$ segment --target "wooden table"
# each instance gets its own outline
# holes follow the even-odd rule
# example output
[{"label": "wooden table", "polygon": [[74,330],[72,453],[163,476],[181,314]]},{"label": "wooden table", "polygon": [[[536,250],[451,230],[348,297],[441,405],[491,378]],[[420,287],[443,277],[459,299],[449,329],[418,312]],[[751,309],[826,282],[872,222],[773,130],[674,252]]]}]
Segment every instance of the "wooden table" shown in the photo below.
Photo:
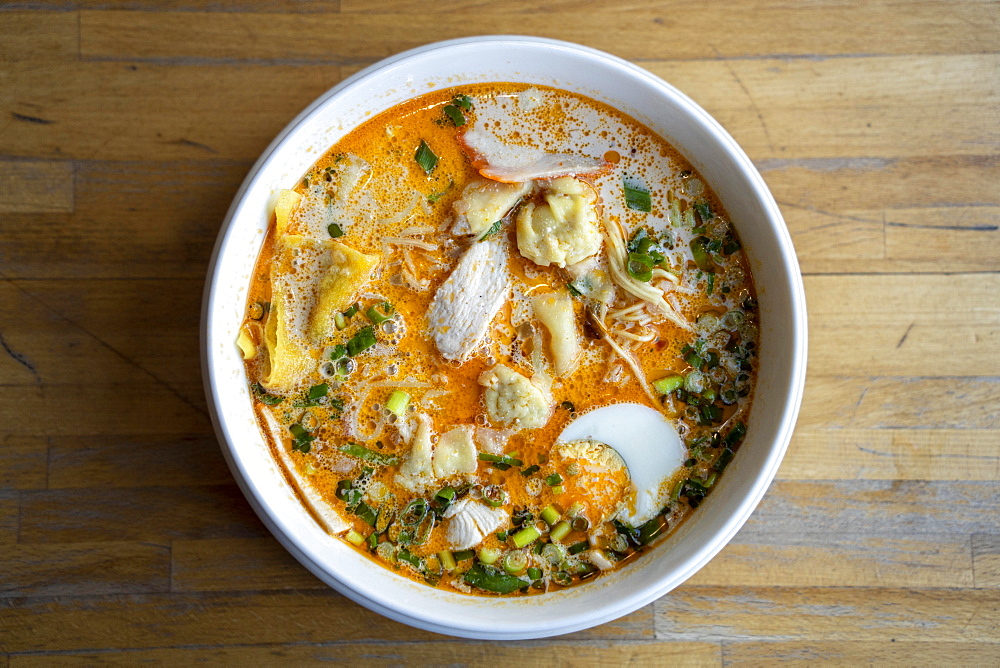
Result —
[{"label": "wooden table", "polygon": [[[0,664],[223,661],[242,664],[340,659],[352,663],[516,661],[523,664],[840,662],[999,664],[1000,656],[1000,8],[997,2],[785,1],[696,3],[560,0],[550,2],[249,0],[230,7],[214,0],[107,1],[94,11],[73,0],[45,0],[0,6],[0,534]],[[535,642],[468,642],[419,631],[370,613],[327,588],[295,562],[269,535],[234,485],[211,430],[201,385],[198,344],[199,311],[207,260],[228,205],[254,159],[296,112],[340,79],[383,57],[433,40],[488,33],[525,33],[576,41],[635,61],[687,92],[729,129],[762,171],[787,219],[805,276],[811,333],[808,387],[797,431],[776,482],[745,528],[715,560],[679,589],[621,620],[577,634]]]}]

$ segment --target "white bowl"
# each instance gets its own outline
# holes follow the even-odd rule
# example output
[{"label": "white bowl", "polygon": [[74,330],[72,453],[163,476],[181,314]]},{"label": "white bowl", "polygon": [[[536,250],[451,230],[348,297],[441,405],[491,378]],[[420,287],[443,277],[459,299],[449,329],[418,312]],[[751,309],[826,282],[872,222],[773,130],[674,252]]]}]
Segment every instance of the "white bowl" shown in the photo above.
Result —
[{"label": "white bowl", "polygon": [[[606,623],[646,605],[676,587],[702,567],[735,535],[763,496],[777,470],[791,436],[800,404],[806,365],[806,313],[801,278],[791,240],[775,201],[752,163],[726,131],[700,107],[672,86],[638,67],[606,53],[564,42],[511,35],[453,40],[429,45],[386,59],[345,80],[315,101],[282,131],[255,164],[237,194],[220,233],[210,267],[203,306],[202,347],[204,380],[215,427],[231,470],[250,503],[273,534],[306,568],[345,596],[388,617],[427,630],[469,638],[520,639],[558,635]],[[761,344],[758,379],[746,439],[715,490],[677,532],[634,563],[582,586],[544,595],[509,599],[469,596],[440,591],[394,574],[323,531],[299,502],[272,459],[254,419],[243,364],[234,342],[243,316],[248,286],[278,190],[293,186],[319,156],[348,131],[376,113],[434,88],[495,80],[543,84],[577,92],[607,103],[643,122],[678,148],[716,191],[737,228],[755,277],[760,306]]]}]

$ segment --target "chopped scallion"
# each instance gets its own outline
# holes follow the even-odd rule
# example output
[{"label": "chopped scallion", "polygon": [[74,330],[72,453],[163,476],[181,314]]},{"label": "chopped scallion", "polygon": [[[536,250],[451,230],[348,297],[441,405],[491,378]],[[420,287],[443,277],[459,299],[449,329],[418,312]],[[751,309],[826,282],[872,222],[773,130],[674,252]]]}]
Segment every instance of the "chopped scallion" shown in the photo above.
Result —
[{"label": "chopped scallion", "polygon": [[572,526],[570,522],[563,520],[555,525],[551,530],[549,535],[550,539],[556,541],[560,540],[570,533]]},{"label": "chopped scallion", "polygon": [[385,406],[388,411],[401,418],[409,405],[411,397],[408,393],[402,390],[394,390],[390,395]]},{"label": "chopped scallion", "polygon": [[476,563],[464,576],[466,582],[471,585],[483,590],[503,594],[509,594],[530,584],[514,576],[505,573],[491,566]]},{"label": "chopped scallion", "polygon": [[537,528],[533,525],[530,525],[523,528],[512,536],[510,537],[515,546],[519,548],[523,548],[539,538],[541,534]]},{"label": "chopped scallion", "polygon": [[551,526],[557,523],[561,516],[554,506],[550,504],[546,508],[541,511],[540,516],[545,522]]},{"label": "chopped scallion", "polygon": [[347,355],[353,357],[370,348],[376,344],[376,340],[372,326],[367,326],[356,333],[347,343]]},{"label": "chopped scallion", "polygon": [[380,465],[395,465],[399,463],[399,458],[394,455],[390,455],[378,452],[356,443],[347,443],[340,446],[339,450],[344,453],[351,456]]},{"label": "chopped scallion", "polygon": [[681,387],[684,382],[684,377],[679,374],[672,374],[653,382],[654,389],[661,394],[668,394]]},{"label": "chopped scallion", "polygon": [[438,162],[438,158],[423,139],[420,144],[415,153],[415,160],[420,167],[428,174],[434,169]]},{"label": "chopped scallion", "polygon": [[635,184],[631,184],[626,180],[623,185],[626,204],[629,208],[639,211],[647,213],[651,212],[651,201],[650,192],[640,185]]},{"label": "chopped scallion", "polygon": [[341,237],[345,234],[339,224],[335,223],[331,223],[328,227],[328,232],[331,238],[337,238]]},{"label": "chopped scallion", "polygon": [[452,104],[450,104],[445,106],[443,110],[445,115],[449,118],[456,127],[460,127],[466,124],[466,119],[460,108]]}]

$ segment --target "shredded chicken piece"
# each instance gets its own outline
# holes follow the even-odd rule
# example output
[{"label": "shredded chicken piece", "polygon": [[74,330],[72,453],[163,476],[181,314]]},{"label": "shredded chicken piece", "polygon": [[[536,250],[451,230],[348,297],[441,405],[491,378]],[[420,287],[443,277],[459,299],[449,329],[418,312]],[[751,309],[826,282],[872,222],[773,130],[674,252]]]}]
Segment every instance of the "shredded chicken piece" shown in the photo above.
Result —
[{"label": "shredded chicken piece", "polygon": [[653,403],[654,406],[660,406],[660,403],[652,392],[637,361],[632,353],[621,347],[612,337],[609,331],[601,318],[591,310],[587,309],[587,316],[589,321],[601,336],[631,369],[643,390]]}]

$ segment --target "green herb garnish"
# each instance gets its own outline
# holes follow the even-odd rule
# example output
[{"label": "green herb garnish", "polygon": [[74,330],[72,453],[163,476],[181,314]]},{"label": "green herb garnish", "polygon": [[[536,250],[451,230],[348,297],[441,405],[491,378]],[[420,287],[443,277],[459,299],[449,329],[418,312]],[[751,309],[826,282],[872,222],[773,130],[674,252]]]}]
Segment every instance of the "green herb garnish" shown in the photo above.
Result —
[{"label": "green herb garnish", "polygon": [[331,238],[338,238],[344,236],[344,232],[338,223],[331,223],[328,227],[328,232]]},{"label": "green herb garnish", "polygon": [[650,192],[642,186],[635,184],[630,184],[627,180],[623,182],[625,200],[628,207],[635,210],[647,213],[651,212],[651,201]]},{"label": "green herb garnish", "polygon": [[423,139],[420,144],[415,153],[415,160],[420,167],[428,174],[434,169],[438,162],[438,158],[429,147]]},{"label": "green herb garnish", "polygon": [[347,443],[340,446],[339,450],[345,454],[376,464],[389,466],[398,464],[399,460],[398,456],[381,453],[356,443]]},{"label": "green herb garnish", "polygon": [[347,343],[346,348],[348,356],[353,357],[374,346],[376,343],[373,327],[369,325],[356,333]]},{"label": "green herb garnish", "polygon": [[283,402],[283,397],[267,393],[266,391],[260,383],[254,383],[251,387],[253,392],[259,401],[260,401],[266,405],[273,406]]}]

